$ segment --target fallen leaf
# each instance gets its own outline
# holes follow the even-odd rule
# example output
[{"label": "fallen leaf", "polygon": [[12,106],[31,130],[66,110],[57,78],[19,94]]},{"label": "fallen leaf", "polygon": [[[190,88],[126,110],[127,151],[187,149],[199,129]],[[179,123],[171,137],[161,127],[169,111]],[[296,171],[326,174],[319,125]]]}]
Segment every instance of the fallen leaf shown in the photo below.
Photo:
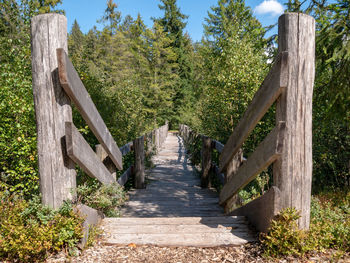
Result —
[{"label": "fallen leaf", "polygon": [[136,248],[136,244],[135,243],[132,243],[128,244],[128,247]]}]

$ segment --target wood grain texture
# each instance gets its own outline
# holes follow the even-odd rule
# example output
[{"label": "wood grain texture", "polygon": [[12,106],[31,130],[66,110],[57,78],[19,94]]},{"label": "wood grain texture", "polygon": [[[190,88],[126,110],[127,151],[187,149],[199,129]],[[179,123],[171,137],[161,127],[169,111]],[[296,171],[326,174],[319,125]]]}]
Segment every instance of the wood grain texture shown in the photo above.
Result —
[{"label": "wood grain texture", "polygon": [[201,186],[202,188],[206,188],[211,186],[210,179],[210,172],[212,160],[212,151],[211,146],[212,142],[211,138],[210,138],[206,136],[202,136],[202,142],[201,161]]},{"label": "wood grain texture", "polygon": [[312,17],[304,14],[294,13],[286,13],[279,18],[279,52],[288,52],[289,56],[289,71],[287,77],[288,86],[276,104],[276,121],[286,121],[286,135],[285,148],[280,160],[275,163],[273,172],[274,174],[274,184],[281,190],[281,204],[283,208],[288,207],[294,207],[302,212],[299,221],[299,227],[305,229],[309,228],[312,172],[312,99],[315,70],[315,22]]},{"label": "wood grain texture", "polygon": [[148,172],[148,183],[146,189],[139,189],[129,192],[129,198],[121,212],[125,216],[138,216],[142,217],[163,216],[217,216],[219,215],[224,216],[223,210],[218,204],[218,194],[212,189],[200,187],[200,178],[193,173],[193,168],[188,162],[182,140],[175,134],[169,133],[164,146],[157,155],[153,157],[152,161],[156,166]]},{"label": "wood grain texture", "polygon": [[114,179],[115,181],[116,179],[116,167],[115,165],[110,158],[107,153],[102,146],[102,145],[99,144],[95,146],[95,148],[96,154],[99,159],[106,167],[111,174]]},{"label": "wood grain texture", "polygon": [[224,185],[225,183],[225,176],[222,172],[221,174],[218,167],[213,161],[212,164],[212,169],[217,178],[221,185]]},{"label": "wood grain texture", "polygon": [[256,241],[256,238],[249,234],[245,235],[235,235],[231,233],[216,233],[180,234],[176,234],[128,234],[124,235],[116,234],[107,234],[104,243],[106,244],[113,245],[117,245],[128,244],[133,243],[137,245],[147,245],[170,246],[183,246],[206,247],[214,247],[231,245],[232,246],[236,245],[236,246],[245,244],[251,241]]},{"label": "wood grain texture", "polygon": [[84,86],[79,76],[64,50],[59,48],[57,51],[59,78],[61,84],[65,91],[74,103],[91,130],[104,148],[113,162],[119,170],[122,170],[122,155],[118,147],[95,106]]},{"label": "wood grain texture", "polygon": [[63,15],[55,14],[44,14],[33,17],[31,23],[31,44],[32,66],[33,93],[35,109],[37,132],[37,144],[39,168],[40,188],[42,196],[42,203],[47,206],[57,209],[61,206],[64,200],[71,200],[75,198],[71,190],[76,188],[76,178],[75,165],[66,154],[65,143],[65,134],[64,127],[66,121],[72,121],[72,111],[69,98],[68,98],[60,85],[57,71],[58,63],[56,57],[56,49],[61,48],[67,52],[67,20]]},{"label": "wood grain texture", "polygon": [[133,150],[133,142],[128,142],[128,143],[119,148],[119,149],[121,153],[123,157],[124,156]]},{"label": "wood grain texture", "polygon": [[281,208],[280,204],[281,192],[277,187],[274,186],[267,191],[264,195],[235,210],[228,215],[235,216],[246,216],[249,220],[259,232],[267,232],[270,225],[271,220],[278,214]]},{"label": "wood grain texture", "polygon": [[[243,162],[243,150],[240,148],[229,163],[225,172],[225,184],[230,181],[230,179],[234,177],[238,171]],[[230,212],[235,208],[240,205],[241,205],[240,199],[237,193],[236,193],[226,201],[224,206],[225,212],[226,213]]]},{"label": "wood grain texture", "polygon": [[133,166],[130,166],[118,179],[117,181],[119,185],[124,186],[126,183],[131,177],[134,173],[133,168]]},{"label": "wood grain texture", "polygon": [[100,160],[96,154],[82,136],[72,122],[65,122],[66,143],[67,151],[69,157],[77,164],[82,168],[85,173],[101,182],[101,183],[106,184],[114,183],[115,179],[108,170],[105,166]]},{"label": "wood grain texture", "polygon": [[135,182],[135,187],[136,189],[140,189],[145,188],[145,174],[144,159],[145,155],[144,150],[144,137],[142,136],[133,141],[134,150],[135,162],[134,166]]},{"label": "wood grain texture", "polygon": [[288,52],[281,52],[277,58],[275,63],[266,77],[261,86],[254,96],[243,116],[234,130],[234,131],[225,145],[220,157],[220,172],[223,172],[227,167],[230,161],[242,146],[244,142],[256,125],[280,95],[287,85],[288,63]]},{"label": "wood grain texture", "polygon": [[283,150],[285,127],[285,122],[279,122],[277,126],[271,131],[263,141],[255,150],[254,152],[248,159],[239,169],[235,175],[225,184],[220,194],[220,204],[224,204],[227,200],[235,194],[246,185],[250,182],[262,171],[266,168],[280,156]]}]

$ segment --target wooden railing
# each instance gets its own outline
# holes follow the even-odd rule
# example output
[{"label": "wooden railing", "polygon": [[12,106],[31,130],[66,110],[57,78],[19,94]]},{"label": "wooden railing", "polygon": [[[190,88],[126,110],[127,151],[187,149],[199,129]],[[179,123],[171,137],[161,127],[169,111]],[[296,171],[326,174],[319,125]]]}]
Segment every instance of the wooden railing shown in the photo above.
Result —
[{"label": "wooden railing", "polygon": [[[168,132],[168,124],[166,121],[166,124],[144,135],[139,137],[119,148],[123,156],[133,151],[135,163],[129,167],[117,180],[118,183],[123,186],[130,178],[130,177],[134,175],[134,185],[136,189],[140,189],[145,188],[145,172],[144,174],[145,166],[144,159],[146,154],[156,153],[162,146],[167,136]],[[96,145],[96,153],[100,159],[115,178],[116,168],[102,146],[103,145]],[[146,145],[146,151],[144,146]]]},{"label": "wooden railing", "polygon": [[[40,186],[43,204],[56,209],[60,207],[64,200],[75,200],[76,177],[75,164],[79,165],[85,173],[104,184],[110,184],[117,181],[120,185],[124,185],[131,175],[135,175],[135,188],[144,188],[144,159],[145,153],[144,146],[146,137],[146,146],[148,150],[159,149],[167,136],[168,128],[167,124],[119,148],[113,138],[85,88],[67,54],[67,22],[64,16],[57,14],[45,14],[34,17],[31,24],[33,93],[36,114]],[[72,122],[72,115],[71,100],[101,145],[96,145],[96,153],[88,144]],[[123,156],[133,150],[136,162],[125,171],[123,175],[117,180],[116,175],[116,169],[123,170]]]},{"label": "wooden railing", "polygon": [[[273,163],[273,187],[261,197],[233,211],[231,215],[244,215],[261,231],[266,231],[270,221],[283,207],[294,207],[300,211],[299,227],[306,229],[309,225],[312,167],[312,95],[314,75],[315,45],[315,24],[313,18],[304,14],[286,13],[279,18],[279,48],[277,57],[270,71],[230,137],[224,146],[220,143],[202,135],[202,185],[206,187],[208,180],[208,172],[213,166],[221,181],[225,182],[220,194],[220,204],[225,206],[227,212],[235,201],[238,191],[248,184],[262,171]],[[276,102],[276,126],[259,145],[244,163],[241,148],[244,142],[272,104]],[[217,149],[220,153],[220,163],[219,168],[211,163],[211,149]],[[190,140],[194,133],[187,126],[182,125],[179,132],[186,140]]]}]

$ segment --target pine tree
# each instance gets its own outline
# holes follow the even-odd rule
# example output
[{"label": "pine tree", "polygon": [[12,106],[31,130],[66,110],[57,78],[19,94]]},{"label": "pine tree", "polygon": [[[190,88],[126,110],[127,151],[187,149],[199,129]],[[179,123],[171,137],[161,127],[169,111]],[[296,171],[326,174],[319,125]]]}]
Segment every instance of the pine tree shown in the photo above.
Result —
[{"label": "pine tree", "polygon": [[[177,125],[180,121],[184,108],[188,108],[185,104],[185,97],[194,93],[192,92],[193,86],[193,66],[190,59],[191,55],[190,53],[193,49],[189,46],[193,45],[190,40],[184,36],[184,29],[186,25],[185,20],[189,17],[181,13],[176,0],[161,0],[162,4],[159,5],[159,9],[164,10],[164,16],[155,20],[169,36],[172,41],[169,46],[172,47],[177,57],[176,61],[177,67],[176,73],[179,77],[177,82],[174,87],[175,93],[173,99],[173,108],[170,120],[173,125]],[[191,101],[187,97],[187,101]]]},{"label": "pine tree", "polygon": [[73,64],[77,67],[81,67],[82,65],[83,54],[84,44],[84,39],[85,41],[84,35],[82,32],[78,23],[75,19],[70,33],[68,37],[69,54],[72,60]]},{"label": "pine tree", "polygon": [[205,20],[204,29],[206,40],[216,42],[229,38],[236,35],[240,38],[249,38],[252,43],[259,49],[265,44],[263,37],[265,32],[260,23],[253,15],[251,9],[245,5],[245,0],[219,0],[217,6],[211,7],[211,12],[208,12],[208,16]]},{"label": "pine tree", "polygon": [[118,26],[121,20],[121,13],[117,10],[118,6],[113,0],[107,0],[107,7],[106,7],[104,16],[97,22],[105,22],[109,23],[108,29],[111,35],[114,35],[116,32],[118,28]]}]

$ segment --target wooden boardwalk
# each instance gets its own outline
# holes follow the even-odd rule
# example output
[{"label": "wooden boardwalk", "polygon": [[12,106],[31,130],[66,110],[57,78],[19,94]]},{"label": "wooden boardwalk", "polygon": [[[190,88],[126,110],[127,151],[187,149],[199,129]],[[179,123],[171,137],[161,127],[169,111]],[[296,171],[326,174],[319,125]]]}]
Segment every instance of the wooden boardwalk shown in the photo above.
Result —
[{"label": "wooden boardwalk", "polygon": [[206,247],[226,245],[239,245],[255,240],[255,233],[251,231],[245,217],[225,216],[223,210],[218,204],[218,195],[213,189],[201,189],[200,184],[200,179],[188,162],[182,139],[173,133],[169,133],[163,147],[153,161],[156,167],[148,172],[148,183],[146,189],[133,190],[129,192],[130,198],[122,210],[123,218],[107,218],[103,220],[102,226],[105,231],[105,242],[109,244],[125,244],[134,243],[140,245],[150,244],[164,246],[197,246]]}]

